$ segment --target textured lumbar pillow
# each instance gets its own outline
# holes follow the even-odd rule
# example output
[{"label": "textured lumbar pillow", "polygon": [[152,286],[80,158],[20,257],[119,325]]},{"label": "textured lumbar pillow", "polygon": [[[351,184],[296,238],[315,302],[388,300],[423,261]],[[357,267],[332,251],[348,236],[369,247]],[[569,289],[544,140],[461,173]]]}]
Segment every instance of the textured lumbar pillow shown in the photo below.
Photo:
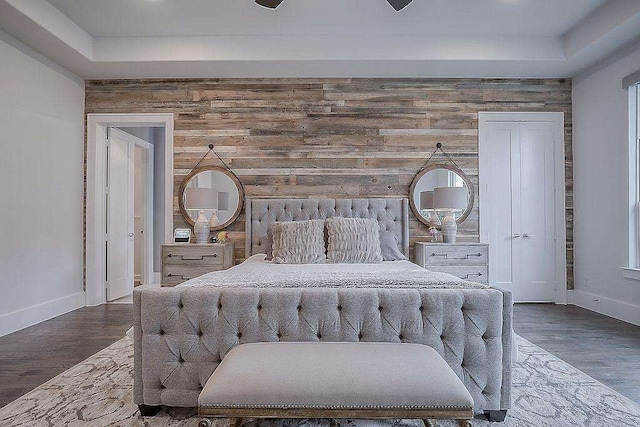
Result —
[{"label": "textured lumbar pillow", "polygon": [[293,264],[325,263],[326,259],[325,257],[324,234],[324,220],[319,219],[304,221],[278,222],[273,224],[271,228],[272,238],[272,254],[274,263]]},{"label": "textured lumbar pillow", "polygon": [[326,224],[328,233],[328,241],[327,260],[331,263],[379,263],[383,260],[381,252],[378,221],[373,219],[332,217],[326,220]]},{"label": "textured lumbar pillow", "polygon": [[391,231],[383,231],[381,230],[379,234],[380,239],[380,243],[382,256],[384,261],[407,260],[407,258],[398,248],[398,239],[396,235]]}]

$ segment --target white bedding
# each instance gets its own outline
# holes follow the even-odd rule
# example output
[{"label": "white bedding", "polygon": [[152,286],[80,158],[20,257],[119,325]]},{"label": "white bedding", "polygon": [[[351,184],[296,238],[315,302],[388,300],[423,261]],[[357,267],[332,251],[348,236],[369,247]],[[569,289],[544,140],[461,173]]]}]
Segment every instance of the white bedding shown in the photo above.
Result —
[{"label": "white bedding", "polygon": [[468,288],[487,289],[487,286],[466,281],[445,273],[432,272],[408,261],[386,261],[376,264],[278,264],[265,260],[266,254],[257,254],[248,258],[244,262],[229,269],[209,273],[187,281],[177,286],[249,287],[336,287],[363,288],[368,287],[391,288]]}]

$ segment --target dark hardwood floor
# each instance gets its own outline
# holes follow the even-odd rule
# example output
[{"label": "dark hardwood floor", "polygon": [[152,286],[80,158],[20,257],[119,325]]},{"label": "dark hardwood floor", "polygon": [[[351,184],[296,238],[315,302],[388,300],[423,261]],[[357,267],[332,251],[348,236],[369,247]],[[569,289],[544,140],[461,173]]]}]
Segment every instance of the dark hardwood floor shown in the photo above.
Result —
[{"label": "dark hardwood floor", "polygon": [[123,337],[132,324],[133,308],[132,304],[110,304],[93,307],[86,307],[41,323],[0,338],[0,407],[5,405]]},{"label": "dark hardwood floor", "polygon": [[[632,325],[576,307],[547,304],[517,304],[514,309],[514,327],[517,333],[537,345],[640,404],[640,327]],[[112,304],[84,308],[0,338],[0,403],[1,407],[123,337],[132,322],[132,304]]]}]

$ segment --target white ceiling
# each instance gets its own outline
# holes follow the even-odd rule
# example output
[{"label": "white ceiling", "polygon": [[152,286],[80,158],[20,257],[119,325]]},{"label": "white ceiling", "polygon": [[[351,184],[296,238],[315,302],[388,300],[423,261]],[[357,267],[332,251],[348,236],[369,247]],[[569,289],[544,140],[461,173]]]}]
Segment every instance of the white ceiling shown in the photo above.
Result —
[{"label": "white ceiling", "polygon": [[275,10],[265,9],[248,0],[0,0],[0,29],[11,36],[78,75],[87,78],[184,77],[293,77],[300,76],[337,77],[568,77],[573,76],[620,49],[640,42],[640,0],[416,0],[397,13],[383,0],[286,0]]},{"label": "white ceiling", "polygon": [[558,36],[564,34],[607,0],[468,0],[416,0],[400,12],[396,12],[383,0],[286,0],[275,10],[260,7],[251,0],[108,0],[49,0],[49,2],[92,36],[109,37],[136,36],[214,36],[237,35],[298,35],[357,34],[376,35],[380,34],[409,35],[479,35]]}]

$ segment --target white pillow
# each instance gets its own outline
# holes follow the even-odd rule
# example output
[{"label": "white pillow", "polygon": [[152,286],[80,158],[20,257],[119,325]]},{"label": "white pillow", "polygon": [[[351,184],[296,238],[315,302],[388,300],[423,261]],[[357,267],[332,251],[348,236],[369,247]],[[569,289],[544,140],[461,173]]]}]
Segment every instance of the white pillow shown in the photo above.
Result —
[{"label": "white pillow", "polygon": [[322,263],[326,262],[324,240],[324,220],[319,219],[304,221],[277,222],[271,225],[272,243],[272,254],[274,263],[289,264],[299,264]]},{"label": "white pillow", "polygon": [[350,218],[334,217],[326,219],[326,224],[328,232],[328,240],[327,261],[330,263],[381,263],[383,259],[381,251],[379,232],[380,228],[377,219]]}]

